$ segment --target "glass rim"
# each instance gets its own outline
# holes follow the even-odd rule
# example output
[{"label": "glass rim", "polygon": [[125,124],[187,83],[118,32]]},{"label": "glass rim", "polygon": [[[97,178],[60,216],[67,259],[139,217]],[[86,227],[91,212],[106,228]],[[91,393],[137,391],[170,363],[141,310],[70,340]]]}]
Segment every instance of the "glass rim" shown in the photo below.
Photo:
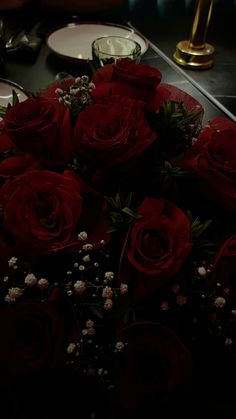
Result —
[{"label": "glass rim", "polygon": [[134,51],[129,54],[112,54],[112,56],[121,57],[128,57],[133,55],[134,54],[141,54],[141,45],[135,40],[131,38],[114,35],[109,35],[105,36],[102,36],[98,38],[95,39],[92,43],[92,50],[94,50],[103,54],[103,55],[110,56],[111,56],[111,54],[97,49],[95,45],[96,42],[102,39],[111,38],[116,38],[131,41],[135,46],[135,47]]}]

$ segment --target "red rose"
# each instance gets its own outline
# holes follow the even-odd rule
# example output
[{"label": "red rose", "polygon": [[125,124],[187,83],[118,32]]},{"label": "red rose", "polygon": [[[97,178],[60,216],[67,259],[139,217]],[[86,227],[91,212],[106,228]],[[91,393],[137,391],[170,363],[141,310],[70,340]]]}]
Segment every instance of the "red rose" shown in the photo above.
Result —
[{"label": "red rose", "polygon": [[135,298],[141,298],[151,293],[156,289],[161,287],[166,281],[179,271],[184,262],[188,256],[192,246],[190,242],[190,224],[188,219],[182,211],[172,203],[163,199],[158,199],[146,198],[138,210],[138,214],[142,216],[133,225],[130,234],[127,246],[125,259],[124,259],[121,278],[122,282],[126,282],[128,277]]},{"label": "red rose", "polygon": [[227,209],[234,211],[236,210],[236,194],[235,190],[236,174],[236,124],[233,122],[222,117],[218,117],[209,122],[207,126],[203,129],[194,145],[188,151],[185,155],[183,161],[183,167],[194,175],[199,182],[200,190],[218,204]]},{"label": "red rose", "polygon": [[3,226],[5,234],[5,240],[8,244],[11,255],[23,254],[24,256],[31,255],[36,255],[51,251],[57,251],[73,244],[78,243],[77,236],[79,231],[87,231],[88,235],[91,240],[100,240],[106,238],[106,225],[102,218],[103,214],[102,210],[104,203],[100,196],[88,188],[73,172],[67,171],[62,174],[47,171],[34,170],[18,176],[12,180],[7,180],[0,191],[0,200],[3,210]]},{"label": "red rose", "polygon": [[69,109],[67,109],[55,99],[54,100],[41,97],[33,97],[15,105],[7,110],[4,120],[4,134],[9,137],[12,142],[20,153],[31,155],[35,159],[43,161],[46,165],[51,165],[68,162],[72,156],[72,127],[70,117]]},{"label": "red rose", "polygon": [[161,80],[161,74],[159,70],[148,65],[144,64],[137,64],[129,59],[119,59],[116,64],[109,64],[97,70],[93,76],[93,81],[96,87],[92,94],[96,101],[102,97],[108,96],[111,94],[125,96],[134,99],[142,100],[146,105],[149,110],[156,110],[155,102],[156,94],[156,89]]},{"label": "red rose", "polygon": [[32,373],[43,369],[63,367],[66,359],[66,350],[69,343],[79,339],[80,332],[69,302],[59,289],[54,289],[50,297],[45,300],[37,299],[18,300],[17,302],[6,305],[0,308],[0,337],[1,341],[0,352],[0,369],[4,370],[13,375]]},{"label": "red rose", "polygon": [[141,155],[147,147],[149,147],[156,138],[156,134],[150,129],[145,119],[141,102],[135,101],[125,97],[115,96],[111,95],[99,103],[93,104],[89,106],[79,114],[76,122],[75,131],[75,146],[79,154],[89,163],[100,168],[114,167],[131,158]]},{"label": "red rose", "polygon": [[[153,417],[158,417],[159,411],[161,407],[166,411],[167,406],[176,389],[179,393],[189,382],[191,371],[191,357],[182,343],[172,331],[159,324],[151,322],[139,322],[126,327],[119,334],[117,340],[122,342],[125,345],[123,350],[116,354],[115,365],[114,383],[115,403],[118,409],[131,413],[134,411],[138,412],[139,417],[151,413]],[[166,404],[163,406],[164,400]]]}]

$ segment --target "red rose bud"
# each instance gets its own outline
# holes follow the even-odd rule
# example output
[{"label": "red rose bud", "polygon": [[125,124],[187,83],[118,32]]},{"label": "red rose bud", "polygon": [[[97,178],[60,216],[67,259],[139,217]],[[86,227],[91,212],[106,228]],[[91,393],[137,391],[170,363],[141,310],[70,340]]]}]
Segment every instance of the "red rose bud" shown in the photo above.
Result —
[{"label": "red rose bud", "polygon": [[109,64],[97,70],[93,76],[93,81],[96,87],[92,95],[96,101],[111,94],[129,97],[129,98],[143,101],[148,110],[155,111],[156,109],[155,105],[156,89],[161,80],[161,74],[159,70],[148,65],[144,64],[137,64],[129,59],[120,59],[114,64]]}]

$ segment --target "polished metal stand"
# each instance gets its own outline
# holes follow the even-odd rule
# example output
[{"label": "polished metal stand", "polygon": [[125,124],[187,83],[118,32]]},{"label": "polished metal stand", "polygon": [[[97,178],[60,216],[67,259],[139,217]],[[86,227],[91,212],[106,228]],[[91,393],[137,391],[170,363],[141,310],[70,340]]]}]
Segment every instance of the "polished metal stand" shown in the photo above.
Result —
[{"label": "polished metal stand", "polygon": [[195,16],[193,22],[190,36],[190,40],[180,41],[176,46],[176,50],[173,56],[174,61],[179,65],[194,69],[205,69],[210,67],[213,65],[213,61],[214,47],[211,45],[205,42],[206,36],[207,31],[211,15],[213,4],[213,0],[196,0]]}]

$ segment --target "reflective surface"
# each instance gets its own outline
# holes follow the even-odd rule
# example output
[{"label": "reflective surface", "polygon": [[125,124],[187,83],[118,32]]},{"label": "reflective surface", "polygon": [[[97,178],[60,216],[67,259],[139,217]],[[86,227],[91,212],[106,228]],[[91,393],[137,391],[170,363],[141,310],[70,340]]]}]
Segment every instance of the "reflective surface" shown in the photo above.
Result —
[{"label": "reflective surface", "polygon": [[[214,64],[212,68],[204,70],[183,69],[186,77],[190,78],[236,117],[236,55],[235,32],[235,27],[236,15],[227,15],[215,16],[213,7],[213,12],[207,35],[207,40],[215,47]],[[164,21],[158,20],[156,16],[145,19],[138,17],[132,22],[135,27],[148,37],[166,56],[169,60],[173,61],[172,57],[176,47],[176,44],[179,40],[188,38],[191,30],[192,16],[186,16],[170,17]]]},{"label": "reflective surface", "polygon": [[49,34],[46,41],[49,48],[54,52],[60,56],[73,59],[84,60],[92,59],[92,42],[98,38],[108,36],[116,36],[125,37],[140,43],[142,55],[147,50],[148,46],[145,40],[130,28],[120,25],[92,23],[87,23],[75,24],[71,23],[61,28],[57,29]]},{"label": "reflective surface", "polygon": [[107,36],[98,38],[92,43],[92,54],[93,64],[96,69],[110,63],[115,63],[118,59],[123,58],[127,58],[131,59],[137,63],[139,63],[141,58],[141,48],[140,44],[133,40],[124,37],[116,36]]},{"label": "reflective surface", "polygon": [[17,95],[20,102],[26,100],[28,96],[26,92],[18,85],[8,80],[2,79],[0,79],[0,105],[5,107],[9,104],[7,103],[12,103],[12,91],[14,90]]}]

